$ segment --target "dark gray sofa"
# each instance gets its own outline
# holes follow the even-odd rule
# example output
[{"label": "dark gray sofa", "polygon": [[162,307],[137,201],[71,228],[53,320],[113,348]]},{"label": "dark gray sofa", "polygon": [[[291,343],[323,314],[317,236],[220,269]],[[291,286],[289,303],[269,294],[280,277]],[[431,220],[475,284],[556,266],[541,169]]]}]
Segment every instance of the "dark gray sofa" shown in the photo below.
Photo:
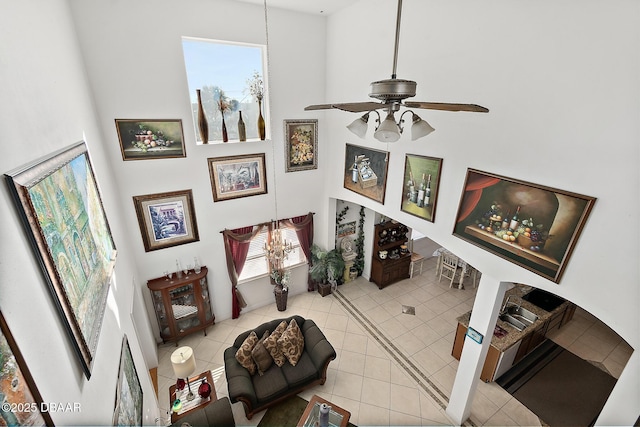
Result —
[{"label": "dark gray sofa", "polygon": [[180,418],[176,423],[172,424],[172,427],[181,427],[184,423],[188,423],[190,426],[197,427],[203,426],[214,427],[235,427],[235,423],[231,406],[229,399],[227,397],[223,397],[207,405],[205,408],[194,411]]},{"label": "dark gray sofa", "polygon": [[262,375],[250,375],[248,370],[238,363],[235,357],[237,351],[252,330],[247,331],[239,335],[234,342],[233,346],[226,349],[224,355],[225,370],[228,386],[229,397],[232,403],[242,401],[247,419],[251,419],[253,415],[284,399],[312,386],[325,383],[328,364],[336,358],[336,352],[322,332],[313,321],[296,315],[285,319],[278,319],[263,324],[254,329],[258,337],[262,336],[266,330],[273,331],[283,320],[288,323],[294,318],[304,336],[304,348],[301,358],[295,367],[286,361],[282,367],[278,367],[275,363]]}]

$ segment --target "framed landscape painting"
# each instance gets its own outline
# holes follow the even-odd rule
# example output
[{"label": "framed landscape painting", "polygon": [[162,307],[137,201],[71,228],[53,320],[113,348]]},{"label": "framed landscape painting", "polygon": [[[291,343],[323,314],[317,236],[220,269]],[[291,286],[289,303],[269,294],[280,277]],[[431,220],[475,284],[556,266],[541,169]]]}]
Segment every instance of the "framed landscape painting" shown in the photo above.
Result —
[{"label": "framed landscape painting", "polygon": [[209,169],[214,200],[215,202],[263,194],[267,194],[267,183],[265,165],[265,153],[209,158],[208,160]]},{"label": "framed landscape painting", "polygon": [[118,135],[122,156],[124,161],[153,159],[174,158],[186,157],[184,137],[181,119],[169,120],[141,119],[115,119],[115,123]]},{"label": "framed landscape painting", "polygon": [[560,279],[596,199],[591,197],[518,180],[472,169],[468,169],[453,234],[488,251],[536,273],[558,284]]},{"label": "framed landscape painting", "polygon": [[404,176],[401,207],[402,211],[434,223],[435,217],[442,159],[438,158],[417,155],[407,154],[405,158]]},{"label": "framed landscape painting", "polygon": [[123,339],[116,391],[115,404],[113,423],[114,426],[141,426],[142,422],[143,392],[135,366],[126,334]]},{"label": "framed landscape painting", "polygon": [[290,172],[317,169],[318,131],[318,119],[310,120],[284,120],[285,146],[285,157],[286,172]]},{"label": "framed landscape painting", "polygon": [[133,197],[136,212],[146,252],[198,241],[199,238],[192,193],[191,189],[178,191],[137,196]]},{"label": "framed landscape painting", "polygon": [[344,174],[344,188],[347,189],[384,204],[389,156],[389,152],[348,144],[346,144]]},{"label": "framed landscape painting", "polygon": [[53,422],[48,412],[43,405],[43,400],[29,371],[26,364],[1,312],[0,315],[0,392],[3,396],[2,405],[2,417],[5,425],[36,426],[52,426]]},{"label": "framed landscape painting", "polygon": [[12,195],[48,287],[86,377],[90,379],[92,362],[94,358],[105,309],[107,296],[116,258],[116,251],[85,143],[81,141],[27,165],[5,174]]}]

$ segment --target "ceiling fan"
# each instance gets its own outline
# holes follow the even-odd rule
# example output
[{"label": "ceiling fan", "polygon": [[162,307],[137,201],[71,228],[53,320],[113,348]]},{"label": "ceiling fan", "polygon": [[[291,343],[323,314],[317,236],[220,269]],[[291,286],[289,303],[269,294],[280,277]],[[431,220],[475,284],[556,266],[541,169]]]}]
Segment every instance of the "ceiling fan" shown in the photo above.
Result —
[{"label": "ceiling fan", "polygon": [[[451,111],[480,112],[487,113],[488,109],[479,105],[473,104],[403,101],[416,95],[416,81],[400,79],[396,78],[397,61],[402,7],[402,0],[398,0],[393,67],[391,78],[372,82],[369,96],[380,101],[321,104],[306,106],[305,111],[315,110],[334,109],[357,113],[367,112],[362,116],[346,127],[361,138],[366,135],[368,118],[371,112],[375,112],[379,116],[376,120],[378,124],[373,137],[382,142],[396,142],[403,131],[403,115],[412,112],[412,141],[427,135],[435,129],[411,110],[406,110],[401,115],[398,123],[395,119],[395,112],[399,111],[401,107]],[[383,109],[387,111],[386,117],[382,122],[377,109]]]}]

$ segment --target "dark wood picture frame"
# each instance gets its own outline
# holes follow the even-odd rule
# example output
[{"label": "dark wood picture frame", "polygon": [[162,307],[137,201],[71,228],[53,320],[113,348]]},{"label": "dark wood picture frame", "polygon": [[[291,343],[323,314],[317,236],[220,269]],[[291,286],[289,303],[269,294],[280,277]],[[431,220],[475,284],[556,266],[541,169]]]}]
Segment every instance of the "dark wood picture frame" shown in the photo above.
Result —
[{"label": "dark wood picture frame", "polygon": [[344,188],[376,201],[380,203],[384,204],[387,180],[387,176],[389,161],[389,152],[350,144],[347,143],[345,149],[344,184]]},{"label": "dark wood picture frame", "polygon": [[137,372],[126,334],[123,338],[116,391],[113,421],[113,426],[120,426],[125,425],[130,426],[134,425],[138,426],[142,426],[143,416],[143,392]]},{"label": "dark wood picture frame", "polygon": [[[53,422],[48,410],[42,411],[45,407],[44,402],[29,371],[26,363],[11,333],[4,317],[0,311],[0,329],[1,333],[0,340],[0,391],[4,398],[2,403],[5,422],[11,425],[43,425],[52,426]],[[5,389],[8,384],[9,388]]]},{"label": "dark wood picture frame", "polygon": [[[512,262],[554,282],[559,282],[595,202],[596,198],[468,168],[453,232],[458,237]],[[515,213],[517,221],[512,222]]]},{"label": "dark wood picture frame", "polygon": [[142,238],[146,252],[152,251],[199,241],[199,237],[192,190],[184,190],[135,196],[133,200]]},{"label": "dark wood picture frame", "polygon": [[[401,210],[405,212],[431,222],[435,221],[436,208],[437,204],[441,170],[443,159],[434,157],[410,154],[406,154],[405,158],[404,175],[401,204]],[[423,179],[425,188],[421,189],[423,183]]]},{"label": "dark wood picture frame", "polygon": [[187,157],[184,141],[184,134],[181,119],[114,119],[119,141],[123,161],[175,158]]},{"label": "dark wood picture frame", "polygon": [[92,364],[96,351],[104,314],[108,292],[117,254],[85,142],[81,141],[5,174],[11,193],[47,285],[86,377],[90,378]]},{"label": "dark wood picture frame", "polygon": [[318,143],[318,119],[311,119],[309,120],[284,120],[285,148],[285,172],[292,172],[317,169]]},{"label": "dark wood picture frame", "polygon": [[265,153],[259,153],[255,154],[240,155],[211,158],[207,159],[209,167],[213,196],[215,202],[263,194],[267,194],[267,181],[265,165]]}]

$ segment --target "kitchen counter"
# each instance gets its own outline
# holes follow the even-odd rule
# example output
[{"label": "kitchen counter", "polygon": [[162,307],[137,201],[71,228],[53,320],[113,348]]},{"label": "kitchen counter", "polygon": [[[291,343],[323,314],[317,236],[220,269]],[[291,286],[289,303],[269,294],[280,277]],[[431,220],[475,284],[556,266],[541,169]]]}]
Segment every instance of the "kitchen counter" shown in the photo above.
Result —
[{"label": "kitchen counter", "polygon": [[[501,304],[501,308],[508,296],[512,295],[520,298],[513,298],[509,301],[520,305],[538,316],[537,321],[526,327],[523,331],[519,331],[507,323],[498,318],[496,324],[508,333],[501,337],[494,335],[491,338],[491,345],[501,352],[505,351],[531,333],[539,326],[559,312],[564,312],[571,303],[567,300],[551,311],[547,311],[521,298],[521,297],[535,288],[525,285],[516,285],[515,287],[507,291]],[[468,328],[471,315],[471,311],[456,318],[458,322]]]}]

